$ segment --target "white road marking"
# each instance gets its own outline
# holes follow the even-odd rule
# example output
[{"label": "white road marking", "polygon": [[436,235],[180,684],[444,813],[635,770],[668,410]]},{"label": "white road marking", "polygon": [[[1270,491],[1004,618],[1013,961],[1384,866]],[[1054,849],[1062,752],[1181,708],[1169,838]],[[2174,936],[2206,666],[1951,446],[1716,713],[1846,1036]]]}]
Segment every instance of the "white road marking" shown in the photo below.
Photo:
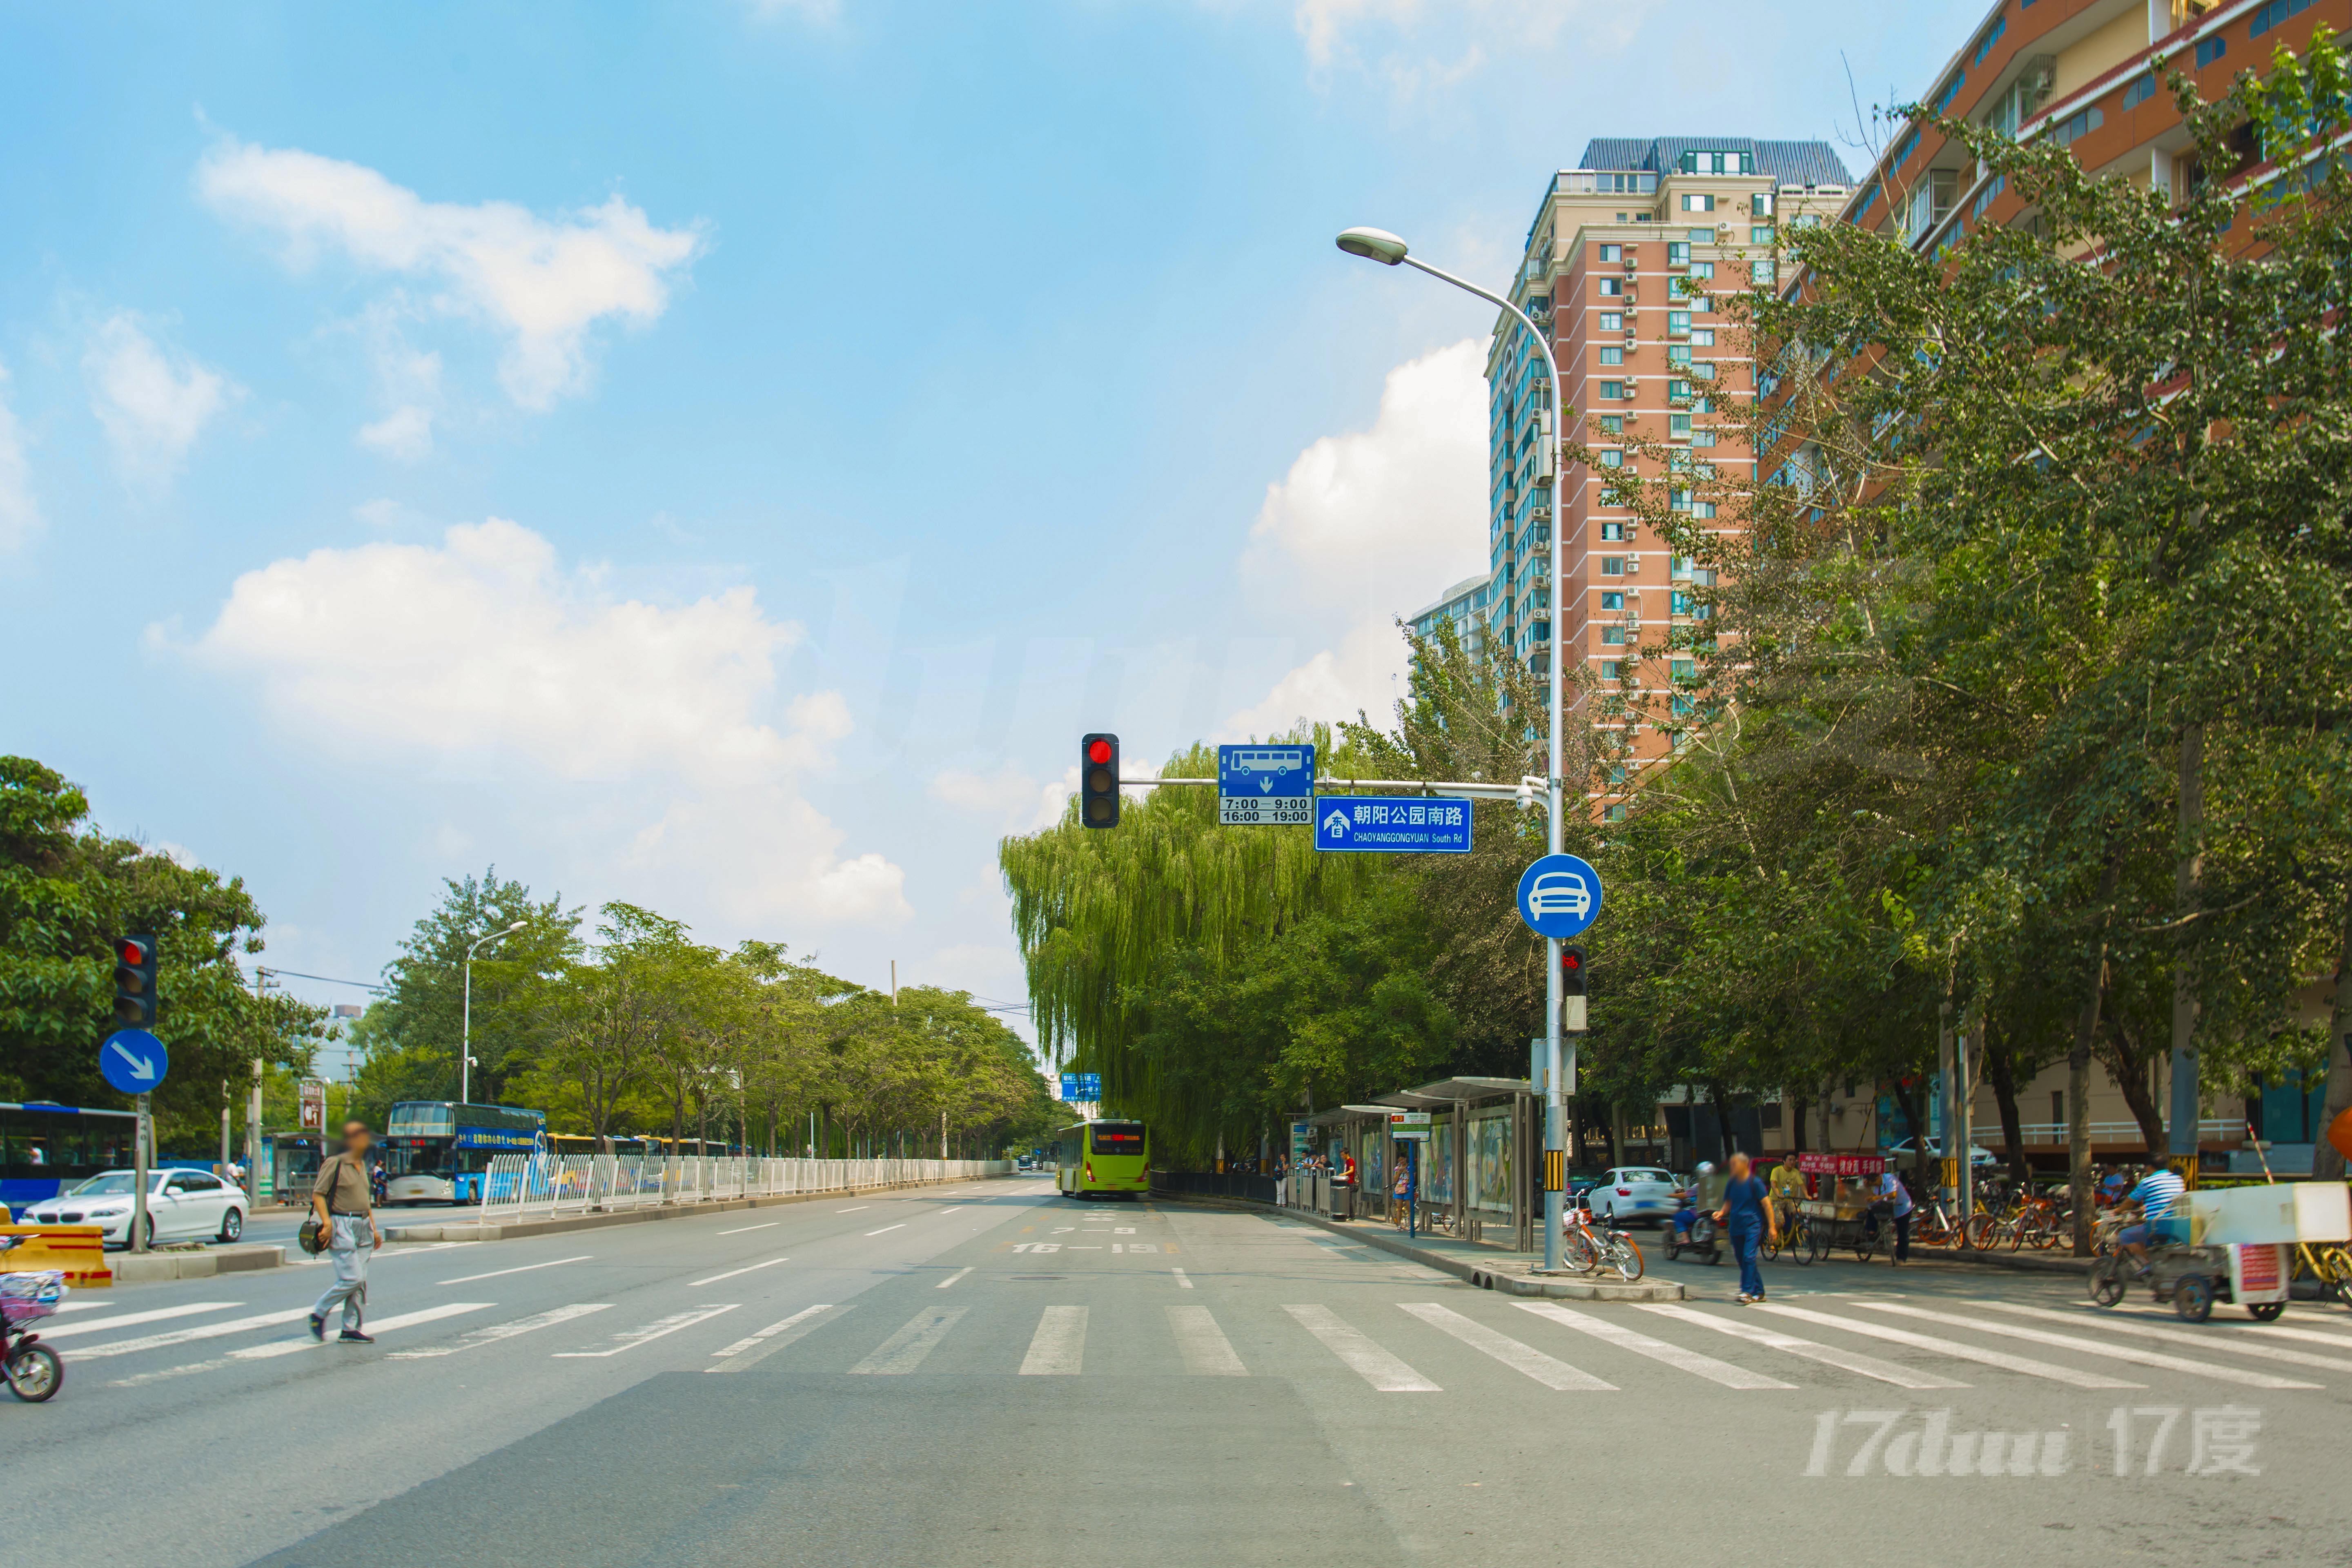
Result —
[{"label": "white road marking", "polygon": [[868,1237],[877,1236],[899,1228],[903,1228],[905,1222],[899,1222],[865,1234]]},{"label": "white road marking", "polygon": [[1548,1301],[1515,1301],[1515,1306],[1624,1349],[1734,1389],[1790,1389],[1797,1386],[1640,1333],[1608,1320]]},{"label": "white road marking", "polygon": [[1249,1373],[1206,1306],[1168,1305],[1164,1310],[1188,1373],[1202,1375],[1245,1376]]},{"label": "white road marking", "polygon": [[1076,1375],[1081,1372],[1088,1310],[1085,1306],[1049,1306],[1045,1309],[1020,1370],[1022,1375]]},{"label": "white road marking", "polygon": [[210,1311],[236,1309],[244,1304],[236,1302],[195,1302],[97,1320],[85,1320],[37,1330],[41,1340],[46,1341],[105,1331],[142,1323],[163,1321]]},{"label": "white road marking", "polygon": [[76,1359],[88,1360],[147,1351],[302,1321],[310,1314],[308,1306],[271,1312],[78,1349],[75,1353]]},{"label": "white road marking", "polygon": [[1400,1303],[1402,1310],[1480,1352],[1555,1390],[1585,1390],[1615,1391],[1616,1386],[1438,1303]]},{"label": "white road marking", "polygon": [[592,1260],[593,1255],[580,1255],[575,1257],[491,1271],[439,1281],[442,1286],[470,1282],[581,1261]]},{"label": "white road marking", "polygon": [[957,1205],[935,1211],[937,1215],[942,1215],[961,1212],[961,1208],[965,1205]]},{"label": "white road marking", "polygon": [[1286,1305],[1284,1310],[1375,1389],[1383,1392],[1439,1392],[1441,1388],[1321,1305]]},{"label": "white road marking", "polygon": [[961,1306],[953,1308],[930,1309],[919,1313],[877,1349],[849,1369],[850,1373],[895,1375],[912,1373],[969,1310]]},{"label": "white road marking", "polygon": [[[2238,1324],[2205,1324],[2195,1336],[2203,1343],[2210,1334],[2217,1343],[2224,1338],[2233,1345],[2241,1336],[2263,1340],[2284,1338],[2332,1346],[2352,1353],[2352,1337],[2338,1333],[2290,1326],[2279,1321],[2260,1325],[2251,1320]],[[2148,1319],[2167,1324],[2179,1321],[2172,1311],[2144,1311],[2132,1309],[2103,1309],[2085,1302],[2078,1312],[2057,1314],[2081,1321],[2087,1316],[2100,1321],[2118,1321]]]},{"label": "white road marking", "polygon": [[841,1210],[834,1211],[837,1214],[843,1214],[857,1212],[869,1208],[874,1205],[861,1205]]},{"label": "white road marking", "polygon": [[1193,1282],[1190,1280],[1185,1269],[1180,1267],[1171,1269],[1179,1287],[1185,1289],[1195,1289]]},{"label": "white road marking", "polygon": [[100,1309],[110,1309],[120,1305],[119,1302],[109,1300],[64,1301],[58,1305],[57,1311],[65,1312]]},{"label": "white road marking", "polygon": [[2101,1389],[2143,1388],[2145,1384],[2121,1380],[1949,1340],[1780,1303],[1761,1302],[1754,1304],[1757,1310],[1910,1346],[2032,1376],[2042,1377],[2080,1388]]},{"label": "white road marking", "polygon": [[972,1266],[966,1266],[940,1282],[936,1288],[941,1289],[948,1289],[973,1271]]},{"label": "white road marking", "polygon": [[[2097,1320],[2105,1331],[2281,1363],[2338,1371],[2352,1371],[2352,1360],[2256,1342],[2269,1334],[2270,1330],[2252,1328],[2195,1331],[2128,1321],[2109,1313]],[[2084,1312],[2028,1307],[2009,1302],[1981,1301],[1971,1304],[2017,1315],[2078,1324],[2085,1322]]]},{"label": "white road marking", "polygon": [[729,1236],[751,1232],[767,1228],[773,1228],[779,1226],[782,1222],[766,1222],[761,1224],[734,1228],[715,1233],[719,1236]]},{"label": "white road marking", "polygon": [[597,1359],[614,1356],[739,1308],[740,1302],[703,1306],[667,1316],[642,1326],[615,1335],[614,1343],[605,1350],[593,1352],[554,1352],[552,1359]]},{"label": "white road marking", "polygon": [[724,1363],[704,1369],[708,1373],[739,1372],[790,1344],[818,1326],[823,1314],[837,1310],[845,1312],[855,1306],[813,1305],[712,1353],[715,1358],[724,1358]]},{"label": "white road marking", "polygon": [[1644,1303],[1642,1310],[1706,1327],[1775,1349],[1903,1387],[1916,1389],[1960,1388],[1969,1385],[1946,1377],[1773,1331],[1752,1322],[1718,1317],[1673,1303]]},{"label": "white road marking", "polygon": [[779,1257],[689,1282],[689,1288],[700,1287],[773,1266],[789,1260],[788,1257]]},{"label": "white road marking", "polygon": [[2314,1389],[2323,1385],[2166,1353],[2123,1346],[2007,1323],[1994,1322],[1892,1302],[1865,1301],[1855,1304],[1870,1310],[1970,1329],[1983,1332],[2171,1371],[2186,1372],[2242,1385],[2274,1390]]},{"label": "white road marking", "polygon": [[499,1342],[609,1309],[612,1303],[575,1303],[528,1317],[474,1330],[453,1343],[419,1350],[392,1352],[386,1359],[421,1359],[443,1357],[481,1345]]},{"label": "white road marking", "polygon": [[[496,1303],[460,1302],[447,1303],[377,1321],[362,1321],[362,1330],[375,1336],[437,1320],[491,1308]],[[330,1321],[330,1333],[324,1342],[312,1339],[307,1331],[296,1339],[275,1342],[229,1352],[225,1359],[231,1362],[266,1359],[322,1349],[335,1342],[335,1323]]]}]

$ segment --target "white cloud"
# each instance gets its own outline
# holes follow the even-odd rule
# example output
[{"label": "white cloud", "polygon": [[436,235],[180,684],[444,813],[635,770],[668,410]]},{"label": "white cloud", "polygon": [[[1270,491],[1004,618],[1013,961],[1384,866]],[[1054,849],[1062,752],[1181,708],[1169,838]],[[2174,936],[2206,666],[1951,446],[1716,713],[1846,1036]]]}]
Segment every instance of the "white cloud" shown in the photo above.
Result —
[{"label": "white cloud", "polygon": [[627,871],[634,895],[714,911],[740,922],[797,917],[886,923],[908,918],[901,869],[877,854],[841,855],[843,835],[801,795],[802,780],[828,767],[852,721],[838,692],[800,693],[773,723],[777,658],[801,640],[799,626],[769,619],[748,587],[668,606],[608,595],[595,571],[562,568],[547,539],[513,521],[452,526],[435,545],[373,542],[279,561],[239,577],[212,626],[191,650],[200,660],[257,679],[266,703],[282,721],[327,734],[376,768],[467,763],[499,780],[503,793],[529,802],[530,828],[554,831],[593,883]]},{"label": "white cloud", "polygon": [[1402,640],[1392,624],[1486,567],[1487,422],[1484,340],[1466,340],[1398,366],[1389,374],[1371,428],[1320,438],[1303,451],[1282,480],[1269,486],[1240,568],[1244,593],[1258,605],[1290,605],[1323,630],[1325,648],[1282,677],[1267,698],[1228,721],[1226,732],[1263,732],[1286,727],[1297,719],[1349,717],[1360,708],[1384,714],[1394,694],[1390,677],[1406,668]]},{"label": "white cloud", "polygon": [[418,461],[429,454],[432,445],[432,413],[423,406],[411,405],[397,408],[382,420],[362,426],[355,437],[361,444],[403,461]]},{"label": "white cloud", "polygon": [[293,149],[269,149],[225,139],[200,161],[195,180],[200,195],[218,211],[284,236],[292,267],[307,267],[321,248],[338,250],[359,265],[437,289],[425,303],[435,312],[485,321],[509,341],[499,374],[510,398],[526,409],[545,410],[562,395],[584,390],[592,373],[591,329],[611,317],[641,325],[659,319],[669,300],[669,277],[700,254],[704,239],[697,229],[662,229],[616,194],[599,205],[547,219],[504,200],[470,205],[428,201],[367,167]]},{"label": "white cloud", "polygon": [[[26,458],[18,424],[4,395],[0,397],[0,553],[26,544],[44,529],[44,520],[31,488],[29,465]],[[0,365],[0,388],[5,388],[8,376],[5,365]]]},{"label": "white cloud", "polygon": [[930,780],[929,795],[943,804],[1001,823],[1007,831],[1034,832],[1059,822],[1066,802],[1076,791],[1078,769],[1073,764],[1060,779],[1040,783],[1008,762],[992,774],[956,769],[943,770]]},{"label": "white cloud", "polygon": [[161,488],[174,474],[205,426],[240,390],[232,382],[185,355],[168,353],[152,339],[136,312],[118,310],[97,326],[86,349],[82,365],[92,393],[92,408],[103,426],[126,480],[144,488]]},{"label": "white cloud", "polygon": [[1625,44],[1657,4],[1653,0],[1453,0],[1435,5],[1424,0],[1296,0],[1291,17],[1312,67],[1319,73],[1339,65],[1370,72],[1387,80],[1396,97],[1405,100],[1457,84],[1476,73],[1492,58],[1512,58],[1553,47],[1564,29],[1573,25],[1579,40],[1603,47]]}]

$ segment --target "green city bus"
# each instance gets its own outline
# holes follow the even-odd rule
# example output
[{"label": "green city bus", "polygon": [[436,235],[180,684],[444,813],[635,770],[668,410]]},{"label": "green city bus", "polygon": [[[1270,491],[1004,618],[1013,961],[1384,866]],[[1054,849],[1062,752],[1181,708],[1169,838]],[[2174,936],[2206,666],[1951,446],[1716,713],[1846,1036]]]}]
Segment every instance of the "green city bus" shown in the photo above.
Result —
[{"label": "green city bus", "polygon": [[1133,1121],[1094,1120],[1066,1128],[1057,1135],[1057,1192],[1078,1200],[1097,1194],[1118,1194],[1133,1197],[1149,1192],[1149,1145],[1145,1124]]}]

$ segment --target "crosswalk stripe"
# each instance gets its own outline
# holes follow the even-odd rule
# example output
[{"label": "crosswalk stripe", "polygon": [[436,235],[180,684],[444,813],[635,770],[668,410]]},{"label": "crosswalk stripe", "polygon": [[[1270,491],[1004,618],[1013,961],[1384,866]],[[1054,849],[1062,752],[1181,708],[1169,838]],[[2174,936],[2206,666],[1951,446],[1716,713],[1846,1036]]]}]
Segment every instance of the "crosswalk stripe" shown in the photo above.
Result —
[{"label": "crosswalk stripe", "polygon": [[490,1325],[471,1331],[450,1344],[393,1352],[385,1359],[423,1359],[442,1357],[482,1345],[499,1342],[609,1309],[612,1303],[575,1303],[504,1323]]},{"label": "crosswalk stripe", "polygon": [[38,1332],[41,1339],[47,1341],[112,1330],[144,1323],[165,1321],[205,1312],[235,1309],[243,1306],[238,1302],[195,1302],[131,1313],[105,1319],[75,1321],[41,1329]]},{"label": "crosswalk stripe", "polygon": [[1710,1328],[1724,1333],[1899,1386],[1915,1389],[1960,1388],[1969,1385],[1943,1376],[1773,1331],[1751,1322],[1717,1317],[1675,1303],[1643,1303],[1643,1310]]},{"label": "crosswalk stripe", "polygon": [[1076,1375],[1081,1372],[1088,1310],[1085,1306],[1049,1306],[1045,1309],[1020,1370],[1022,1375]]},{"label": "crosswalk stripe", "polygon": [[[2200,1334],[2210,1333],[2255,1337],[2265,1341],[2283,1338],[2320,1344],[2352,1352],[2352,1335],[2273,1322],[2258,1326],[2250,1321],[2235,1325],[2208,1325]],[[2070,1315],[2079,1320],[2091,1316],[2102,1321],[2132,1321],[2152,1318],[2168,1323],[2179,1321],[2173,1312],[2141,1311],[2131,1308],[2101,1309],[2085,1302],[2078,1311]]]},{"label": "crosswalk stripe", "polygon": [[80,1348],[75,1352],[77,1360],[90,1360],[147,1351],[271,1327],[305,1319],[310,1314],[308,1306],[260,1314]]},{"label": "crosswalk stripe", "polygon": [[1170,1305],[1163,1308],[1188,1373],[1202,1375],[1247,1376],[1247,1370],[1206,1306]]},{"label": "crosswalk stripe", "polygon": [[[495,1303],[457,1302],[446,1303],[407,1313],[363,1322],[363,1329],[374,1336],[419,1324],[493,1307]],[[226,1359],[235,1361],[268,1359],[322,1348],[322,1342],[313,1339],[306,1331],[300,1337],[231,1351]]]},{"label": "crosswalk stripe", "polygon": [[1937,1337],[1780,1303],[1756,1302],[1754,1310],[1906,1345],[2087,1389],[2138,1389],[2146,1385]]},{"label": "crosswalk stripe", "polygon": [[618,1355],[644,1344],[737,1309],[741,1303],[706,1305],[672,1314],[615,1335],[614,1343],[604,1350],[591,1352],[553,1352],[553,1359],[601,1359]]},{"label": "crosswalk stripe", "polygon": [[1789,1389],[1797,1386],[1637,1332],[1619,1324],[1549,1301],[1516,1301],[1514,1306],[1628,1350],[1734,1389]]},{"label": "crosswalk stripe", "polygon": [[1553,1357],[1438,1303],[1399,1303],[1402,1310],[1554,1390],[1615,1391],[1617,1386]]},{"label": "crosswalk stripe", "polygon": [[1284,1310],[1377,1390],[1383,1392],[1440,1392],[1441,1388],[1325,1307],[1318,1305],[1286,1305]]},{"label": "crosswalk stripe", "polygon": [[791,1344],[820,1325],[824,1314],[835,1311],[846,1312],[854,1307],[820,1304],[803,1310],[713,1352],[713,1358],[725,1358],[722,1364],[705,1368],[708,1373],[738,1373]]},{"label": "crosswalk stripe", "polygon": [[912,1373],[970,1309],[961,1306],[950,1308],[928,1310],[918,1314],[865,1358],[849,1369],[851,1373],[893,1375]]},{"label": "crosswalk stripe", "polygon": [[1865,1309],[1972,1329],[1983,1332],[2171,1371],[2187,1372],[2240,1384],[2273,1390],[2314,1389],[2323,1385],[2166,1353],[2117,1345],[2006,1323],[1988,1321],[1893,1302],[1864,1301],[1855,1304]]},{"label": "crosswalk stripe", "polygon": [[[2267,1330],[2247,1329],[2194,1331],[2140,1322],[2109,1313],[2096,1320],[2106,1331],[2177,1343],[2253,1358],[2336,1371],[2352,1371],[2352,1361],[2258,1342],[2257,1336],[2267,1337]],[[2086,1321],[2084,1312],[2029,1307],[2007,1302],[1983,1301],[1973,1304],[2007,1313],[2054,1321],[2080,1324]]]}]

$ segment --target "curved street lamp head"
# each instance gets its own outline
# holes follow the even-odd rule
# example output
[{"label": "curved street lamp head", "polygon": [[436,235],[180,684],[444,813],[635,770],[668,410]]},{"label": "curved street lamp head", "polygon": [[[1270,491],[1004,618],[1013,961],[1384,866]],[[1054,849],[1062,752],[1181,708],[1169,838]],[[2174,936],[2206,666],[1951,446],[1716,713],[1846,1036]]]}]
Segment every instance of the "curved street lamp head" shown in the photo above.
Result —
[{"label": "curved street lamp head", "polygon": [[1408,254],[1408,244],[1398,236],[1381,229],[1367,227],[1350,227],[1336,237],[1338,247],[1349,254],[1375,260],[1392,267],[1401,263]]},{"label": "curved street lamp head", "polygon": [[506,928],[506,931],[510,932],[524,929],[527,922],[521,920],[518,920]]}]

